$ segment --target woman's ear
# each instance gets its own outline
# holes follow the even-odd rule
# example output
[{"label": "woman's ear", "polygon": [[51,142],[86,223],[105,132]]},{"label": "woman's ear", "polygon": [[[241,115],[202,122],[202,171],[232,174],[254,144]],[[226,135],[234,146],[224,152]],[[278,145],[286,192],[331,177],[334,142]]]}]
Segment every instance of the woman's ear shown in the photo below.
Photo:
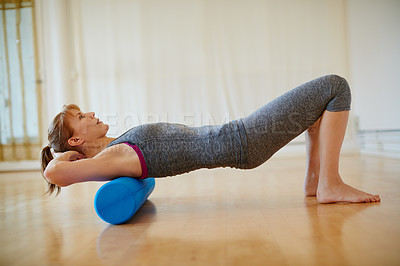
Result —
[{"label": "woman's ear", "polygon": [[78,137],[70,137],[72,138],[68,139],[68,144],[73,147],[78,146],[84,143],[84,140]]}]

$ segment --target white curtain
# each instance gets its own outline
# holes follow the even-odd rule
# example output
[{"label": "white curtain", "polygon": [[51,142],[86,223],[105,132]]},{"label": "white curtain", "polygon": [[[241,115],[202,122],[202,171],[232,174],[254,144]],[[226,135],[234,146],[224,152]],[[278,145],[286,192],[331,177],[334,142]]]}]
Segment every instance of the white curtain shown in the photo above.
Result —
[{"label": "white curtain", "polygon": [[95,111],[103,121],[110,123],[110,135],[117,135],[138,124],[161,121],[178,122],[193,126],[208,124],[218,124],[247,115],[272,99],[295,86],[322,75],[333,73],[348,77],[347,48],[345,1],[333,0],[287,0],[283,1],[267,0],[168,0],[60,0],[55,4],[48,0],[41,0],[41,14],[54,24],[43,25],[43,34],[56,32],[44,39],[43,49],[54,47],[58,37],[61,51],[53,50],[54,54],[61,52],[65,54],[59,66],[50,60],[51,54],[44,54],[45,69],[47,73],[61,68],[64,82],[62,86],[48,78],[46,86],[48,92],[47,121],[61,108],[61,103],[77,103],[85,110]]}]

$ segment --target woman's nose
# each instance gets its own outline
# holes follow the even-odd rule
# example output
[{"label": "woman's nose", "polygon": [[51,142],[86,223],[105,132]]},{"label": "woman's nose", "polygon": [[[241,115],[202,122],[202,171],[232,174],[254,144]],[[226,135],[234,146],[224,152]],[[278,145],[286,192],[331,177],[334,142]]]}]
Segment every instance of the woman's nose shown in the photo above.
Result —
[{"label": "woman's nose", "polygon": [[94,118],[95,116],[95,112],[91,112],[89,113],[91,118]]}]

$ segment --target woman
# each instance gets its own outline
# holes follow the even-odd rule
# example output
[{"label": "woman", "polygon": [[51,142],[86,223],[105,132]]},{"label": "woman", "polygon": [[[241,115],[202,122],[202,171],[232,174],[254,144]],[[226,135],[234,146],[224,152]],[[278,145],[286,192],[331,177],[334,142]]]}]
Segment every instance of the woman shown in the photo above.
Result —
[{"label": "woman", "polygon": [[[60,187],[87,181],[107,181],[122,176],[127,176],[140,178],[173,176],[201,168],[230,167],[245,169],[252,169],[264,163],[276,152],[301,133],[306,131],[307,165],[304,192],[306,196],[316,196],[319,203],[348,202],[379,202],[381,197],[360,191],[344,183],[338,172],[340,150],[344,137],[350,109],[351,99],[350,89],[346,80],[336,75],[328,75],[313,80],[293,89],[260,108],[248,116],[222,125],[197,127],[188,127],[180,124],[168,123],[147,124],[132,128],[116,139],[105,137],[109,126],[96,119],[94,113],[82,113],[76,105],[64,106],[64,110],[55,117],[49,129],[49,145],[42,150],[42,166],[45,178],[49,185],[49,192],[60,191]],[[60,155],[53,159],[52,150]]]}]

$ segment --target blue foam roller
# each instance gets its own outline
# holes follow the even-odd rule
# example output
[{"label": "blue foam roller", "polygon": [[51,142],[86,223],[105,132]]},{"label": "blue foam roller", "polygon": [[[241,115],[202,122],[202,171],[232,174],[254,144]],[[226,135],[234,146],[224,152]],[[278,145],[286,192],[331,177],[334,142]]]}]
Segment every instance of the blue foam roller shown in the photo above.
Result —
[{"label": "blue foam roller", "polygon": [[155,182],[154,178],[141,179],[141,180],[129,177],[121,177],[104,184],[97,192],[94,201],[95,210],[101,219],[111,224],[121,224],[131,219],[136,212],[143,204],[147,199],[155,187]]}]

